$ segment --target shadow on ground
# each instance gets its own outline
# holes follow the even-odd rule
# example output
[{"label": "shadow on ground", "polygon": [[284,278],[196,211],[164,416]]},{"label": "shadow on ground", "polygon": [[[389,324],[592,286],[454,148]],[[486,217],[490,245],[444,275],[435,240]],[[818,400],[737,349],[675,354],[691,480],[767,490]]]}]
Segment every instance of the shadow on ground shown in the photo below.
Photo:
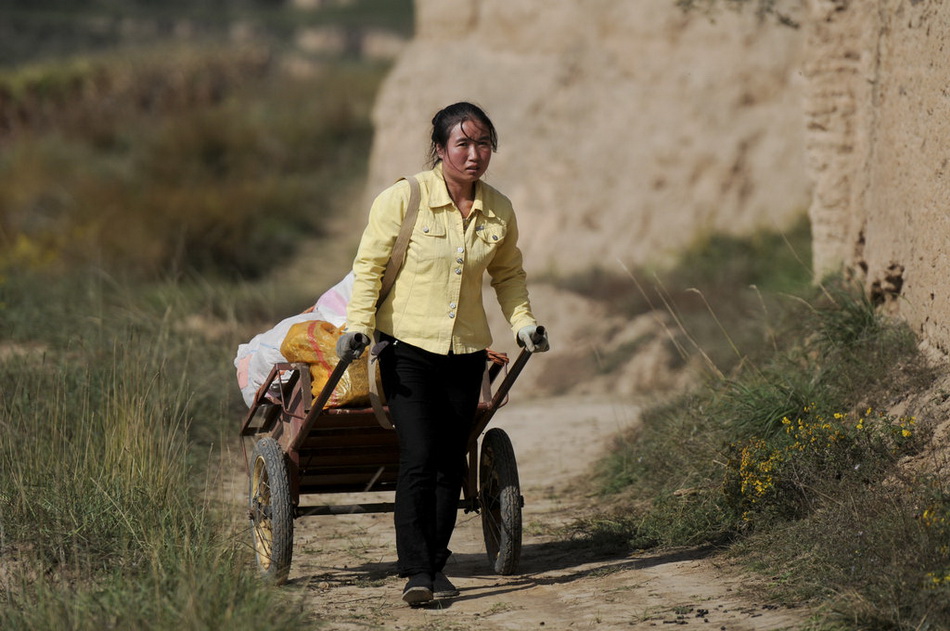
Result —
[{"label": "shadow on ground", "polygon": [[[522,549],[520,572],[504,577],[491,572],[485,553],[454,554],[451,560],[452,578],[475,578],[495,582],[467,595],[464,588],[461,595],[450,601],[433,601],[428,607],[446,608],[454,602],[500,596],[541,586],[566,584],[591,576],[600,576],[623,571],[643,569],[673,563],[703,559],[713,555],[717,550],[712,546],[695,547],[646,553],[607,552],[581,541],[567,540],[524,545]],[[322,588],[347,585],[372,587],[379,586],[396,575],[395,562],[389,561],[341,567],[327,567],[326,571],[295,579],[290,583],[302,587],[318,586]]]}]

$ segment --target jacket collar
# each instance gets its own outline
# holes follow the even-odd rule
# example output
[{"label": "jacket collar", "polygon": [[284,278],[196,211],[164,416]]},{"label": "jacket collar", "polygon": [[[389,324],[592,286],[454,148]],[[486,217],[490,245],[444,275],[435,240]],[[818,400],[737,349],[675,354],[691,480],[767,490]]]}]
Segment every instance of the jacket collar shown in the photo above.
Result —
[{"label": "jacket collar", "polygon": [[[429,191],[428,204],[430,208],[453,207],[454,203],[448,193],[443,174],[441,160],[431,171],[436,177],[437,184]],[[490,208],[486,207],[484,199],[485,185],[480,179],[476,184],[475,199],[473,203],[472,212],[480,212],[485,215],[491,217],[495,216],[494,211]]]}]

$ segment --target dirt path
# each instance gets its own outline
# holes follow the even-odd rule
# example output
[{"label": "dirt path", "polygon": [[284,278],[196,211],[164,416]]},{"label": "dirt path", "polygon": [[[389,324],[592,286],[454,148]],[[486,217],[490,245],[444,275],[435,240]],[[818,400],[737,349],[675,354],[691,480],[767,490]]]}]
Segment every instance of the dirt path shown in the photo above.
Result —
[{"label": "dirt path", "polygon": [[[806,612],[756,604],[740,597],[741,579],[708,551],[696,550],[606,558],[584,558],[577,547],[556,538],[554,529],[588,513],[591,502],[572,482],[585,472],[607,440],[618,430],[638,422],[638,407],[630,403],[567,398],[510,404],[498,412],[491,426],[505,428],[514,443],[524,498],[524,542],[520,572],[517,576],[499,576],[489,572],[479,516],[461,514],[452,547],[455,552],[446,571],[462,592],[458,598],[415,610],[404,605],[399,598],[403,582],[394,572],[395,549],[391,514],[309,517],[296,521],[294,560],[288,589],[300,594],[314,621],[334,630],[380,629],[470,631],[545,629],[648,629],[668,624],[693,625],[703,629],[738,630],[793,628],[804,621]],[[326,497],[326,503],[391,501],[391,494]]]}]

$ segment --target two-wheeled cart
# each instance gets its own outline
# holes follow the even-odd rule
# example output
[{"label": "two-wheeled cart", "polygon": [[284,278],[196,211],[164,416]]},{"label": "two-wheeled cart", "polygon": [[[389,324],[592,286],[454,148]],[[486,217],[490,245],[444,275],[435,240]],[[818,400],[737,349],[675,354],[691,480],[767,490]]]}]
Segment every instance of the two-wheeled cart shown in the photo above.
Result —
[{"label": "two-wheeled cart", "polygon": [[[240,432],[243,442],[251,438],[255,446],[248,463],[251,533],[258,566],[265,578],[280,585],[288,578],[292,558],[294,519],[318,515],[393,512],[393,502],[360,504],[306,505],[300,500],[309,495],[395,491],[399,458],[398,438],[390,423],[380,420],[371,408],[324,408],[351,360],[341,359],[317,397],[312,396],[308,364],[277,364],[255,397]],[[522,498],[514,450],[505,431],[497,427],[484,432],[495,412],[506,402],[509,390],[532,354],[524,349],[509,367],[496,356],[486,364],[485,393],[477,408],[466,454],[467,472],[458,509],[480,512],[488,560],[495,571],[504,575],[515,573],[519,564],[522,538]]]}]

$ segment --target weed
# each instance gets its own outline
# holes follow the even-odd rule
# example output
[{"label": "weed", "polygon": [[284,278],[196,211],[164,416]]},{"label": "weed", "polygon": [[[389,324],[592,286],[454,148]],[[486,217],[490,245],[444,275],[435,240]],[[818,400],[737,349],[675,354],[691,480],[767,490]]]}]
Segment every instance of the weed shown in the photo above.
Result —
[{"label": "weed", "polygon": [[516,608],[509,602],[500,601],[492,604],[488,609],[484,611],[482,615],[489,616],[512,611]]},{"label": "weed", "polygon": [[724,485],[726,501],[748,523],[776,518],[794,519],[816,511],[841,488],[880,479],[905,455],[916,453],[928,439],[913,417],[894,418],[882,413],[873,414],[871,408],[855,418],[850,413],[836,413],[828,419],[806,407],[803,413],[793,419],[783,418],[784,433],[770,440],[752,438],[730,445]]},{"label": "weed", "polygon": [[[95,71],[106,84],[149,80],[148,90],[174,81],[183,74],[182,86],[170,85],[169,106],[141,109],[141,96],[133,89],[77,104],[67,115],[52,119],[43,132],[14,136],[0,166],[0,268],[8,273],[41,269],[59,271],[86,265],[143,278],[177,277],[192,271],[242,277],[259,276],[286,260],[305,237],[319,235],[327,218],[340,210],[363,177],[370,139],[369,104],[385,68],[377,64],[337,64],[311,79],[294,78],[270,67],[244,73],[240,55],[231,58],[218,52],[195,51],[193,64],[180,64],[180,54],[166,58],[159,53],[138,64],[116,59]],[[194,99],[174,91],[188,89],[220,76],[224,83],[219,98]],[[91,127],[77,114],[85,107],[97,124]],[[115,110],[103,116],[100,100]]]},{"label": "weed", "polygon": [[[925,475],[901,464],[929,445],[933,421],[884,412],[889,401],[934,382],[934,369],[920,356],[908,327],[878,314],[865,296],[841,283],[829,282],[807,300],[788,300],[786,325],[773,329],[773,352],[744,363],[729,378],[711,379],[704,388],[649,411],[633,434],[622,438],[600,469],[606,491],[624,493],[635,509],[620,527],[595,519],[593,536],[609,535],[626,541],[628,547],[733,542],[735,550],[783,579],[770,583],[774,596],[783,598],[830,598],[834,609],[864,628],[919,628],[923,622],[937,628],[950,622],[950,610],[941,594],[949,589],[950,531],[947,527],[947,468],[941,464]],[[832,615],[827,628],[837,625]]]},{"label": "weed", "polygon": [[[810,226],[804,216],[786,231],[763,231],[744,238],[711,234],[699,240],[672,265],[659,269],[615,270],[599,267],[565,277],[547,279],[558,286],[602,302],[619,314],[632,318],[653,311],[668,311],[676,325],[669,342],[677,349],[684,360],[692,353],[702,354],[707,367],[713,375],[728,375],[734,367],[754,360],[771,350],[770,340],[775,323],[766,316],[781,320],[785,294],[799,294],[808,290],[813,274],[803,261],[810,259]],[[642,341],[633,340],[629,348],[613,349],[597,363],[606,373]]]},{"label": "weed", "polygon": [[5,384],[0,406],[0,489],[0,527],[4,557],[16,560],[4,569],[0,625],[4,628],[85,628],[111,626],[126,628],[291,627],[301,622],[300,610],[260,583],[251,568],[249,551],[205,493],[207,486],[191,443],[197,435],[219,443],[230,389],[220,387],[232,380],[227,347],[196,332],[185,334],[180,321],[198,309],[194,301],[165,289],[168,303],[151,305],[134,289],[80,276],[67,282],[19,276],[2,287],[5,306],[0,312],[4,330],[44,352],[0,358],[0,376]]}]

